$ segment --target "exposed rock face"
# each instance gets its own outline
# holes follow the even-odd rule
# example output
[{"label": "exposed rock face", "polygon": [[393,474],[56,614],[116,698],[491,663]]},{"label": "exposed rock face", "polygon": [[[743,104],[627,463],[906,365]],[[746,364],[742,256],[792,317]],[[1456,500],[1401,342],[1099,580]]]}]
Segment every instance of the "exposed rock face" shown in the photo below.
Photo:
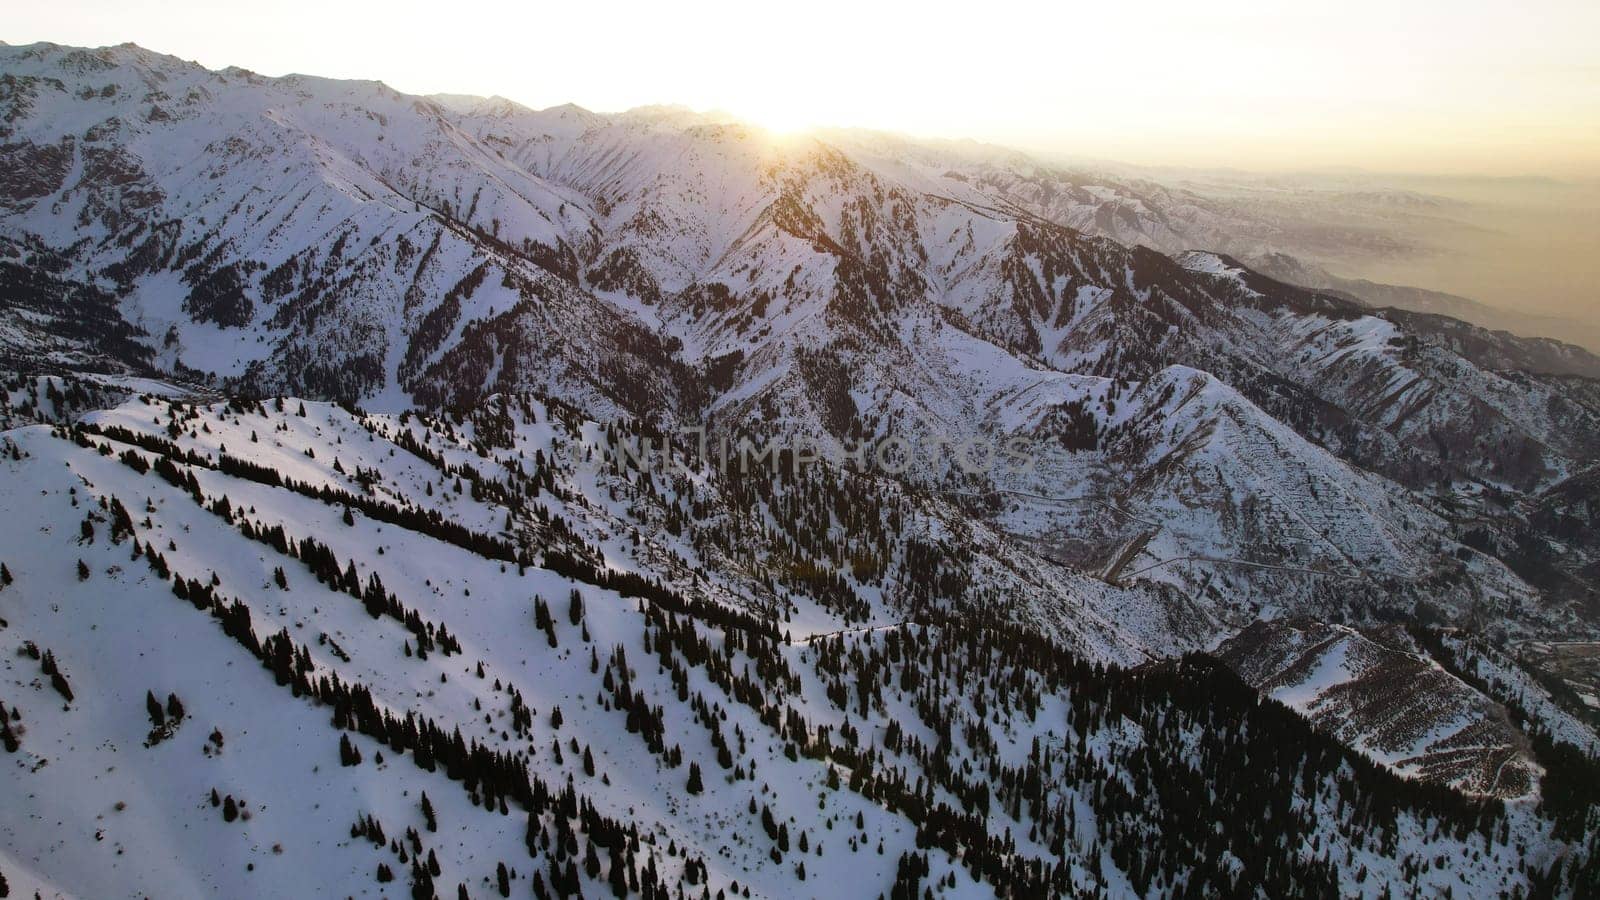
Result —
[{"label": "exposed rock face", "polygon": [[1306,715],[1316,725],[1349,746],[1409,776],[1445,784],[1465,792],[1509,798],[1531,793],[1540,770],[1530,753],[1527,739],[1512,726],[1505,710],[1431,660],[1398,626],[1364,632],[1342,626],[1296,620],[1255,623],[1222,645],[1218,655],[1256,689]]}]

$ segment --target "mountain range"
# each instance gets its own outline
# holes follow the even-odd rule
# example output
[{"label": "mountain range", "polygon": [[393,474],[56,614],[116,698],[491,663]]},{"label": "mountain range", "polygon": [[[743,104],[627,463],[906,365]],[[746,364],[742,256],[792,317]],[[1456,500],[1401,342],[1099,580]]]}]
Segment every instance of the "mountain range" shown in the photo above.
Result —
[{"label": "mountain range", "polygon": [[[0,638],[9,648],[0,685],[16,808],[0,814],[0,872],[17,888],[70,895],[412,891],[414,895],[806,895],[1041,894],[1578,892],[1595,879],[1593,696],[1516,655],[1528,641],[1595,641],[1600,631],[1600,359],[1579,347],[1398,307],[1353,285],[1301,288],[1292,258],[1229,254],[1262,225],[1181,190],[1056,167],[1000,148],[840,131],[781,137],[730,119],[676,108],[531,110],[500,98],[403,95],[382,84],[208,69],[130,45],[94,50],[0,45],[0,425],[6,427]],[[654,467],[614,450],[697,431],[782,446],[943,447],[866,467],[832,460],[729,469],[677,445]],[[1003,446],[1027,465],[965,466],[955,450]]]}]

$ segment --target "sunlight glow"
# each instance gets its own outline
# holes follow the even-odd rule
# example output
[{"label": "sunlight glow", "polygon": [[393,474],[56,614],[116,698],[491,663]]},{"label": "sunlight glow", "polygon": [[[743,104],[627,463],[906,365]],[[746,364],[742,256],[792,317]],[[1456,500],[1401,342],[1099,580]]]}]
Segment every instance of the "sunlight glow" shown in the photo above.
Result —
[{"label": "sunlight glow", "polygon": [[731,111],[736,117],[758,126],[779,138],[793,137],[812,130],[823,124],[814,114],[797,107],[778,102],[774,102],[769,105],[757,105],[750,108]]},{"label": "sunlight glow", "polygon": [[713,1],[694,4],[533,4],[503,0],[462,0],[445,8],[418,0],[233,4],[196,0],[64,0],[12,8],[0,39],[13,43],[42,40],[92,46],[132,41],[214,67],[238,65],[272,76],[291,72],[384,80],[404,92],[498,94],[537,108],[570,102],[605,113],[659,103],[732,111],[783,135],[820,125],[894,130],[920,136],[979,139],[1033,150],[1136,163],[1270,168],[1350,165],[1403,170],[1600,173],[1600,4],[1589,0],[1530,0],[1514,13],[1492,0],[1321,0],[1292,4],[1227,1],[1136,0],[1126,4],[1041,4],[999,0],[978,4],[818,1],[801,7]]}]

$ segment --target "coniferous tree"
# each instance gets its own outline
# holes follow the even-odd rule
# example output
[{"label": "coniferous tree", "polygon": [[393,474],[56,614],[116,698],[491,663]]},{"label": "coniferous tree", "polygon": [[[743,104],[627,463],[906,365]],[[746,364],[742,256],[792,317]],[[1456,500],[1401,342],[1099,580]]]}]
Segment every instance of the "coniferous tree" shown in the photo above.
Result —
[{"label": "coniferous tree", "polygon": [[0,745],[9,753],[15,753],[20,747],[20,740],[11,727],[11,716],[16,715],[15,709],[8,715],[5,705],[0,702]]},{"label": "coniferous tree", "polygon": [[52,651],[46,650],[41,661],[41,671],[51,679],[52,688],[69,703],[73,701],[74,695],[66,676],[60,669]]},{"label": "coniferous tree", "polygon": [[425,791],[421,794],[421,810],[424,816],[427,830],[431,832],[437,832],[437,823],[434,809],[432,804]]},{"label": "coniferous tree", "polygon": [[614,896],[620,900],[628,896],[629,888],[626,866],[622,856],[621,849],[618,845],[614,844],[610,848],[609,871],[608,879]]}]

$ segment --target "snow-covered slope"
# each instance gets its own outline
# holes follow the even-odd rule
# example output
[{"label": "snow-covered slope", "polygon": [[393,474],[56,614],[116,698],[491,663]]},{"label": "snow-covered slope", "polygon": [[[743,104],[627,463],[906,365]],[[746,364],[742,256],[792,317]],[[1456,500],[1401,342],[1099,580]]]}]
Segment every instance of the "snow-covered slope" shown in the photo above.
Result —
[{"label": "snow-covered slope", "polygon": [[[716,893],[806,897],[844,882],[863,895],[930,888],[960,896],[1159,892],[1181,880],[1202,889],[1379,896],[1386,884],[1431,890],[1526,886],[1572,845],[1556,815],[1525,799],[1482,807],[1371,768],[1202,657],[1130,670],[1089,665],[1121,653],[1122,622],[1086,640],[1115,593],[1057,572],[1045,584],[972,521],[926,497],[828,487],[840,472],[793,484],[727,476],[706,468],[672,481],[584,461],[604,430],[547,400],[495,401],[463,418],[362,415],[314,401],[190,403],[143,394],[70,427],[29,426],[7,431],[0,502],[21,514],[0,521],[7,795],[0,872],[12,889],[73,896],[384,894]],[[804,496],[835,508],[836,523],[817,534],[781,514]],[[859,542],[877,520],[900,523],[885,546]],[[1045,639],[1053,604],[1080,605],[1057,613],[1066,644]]]}]

